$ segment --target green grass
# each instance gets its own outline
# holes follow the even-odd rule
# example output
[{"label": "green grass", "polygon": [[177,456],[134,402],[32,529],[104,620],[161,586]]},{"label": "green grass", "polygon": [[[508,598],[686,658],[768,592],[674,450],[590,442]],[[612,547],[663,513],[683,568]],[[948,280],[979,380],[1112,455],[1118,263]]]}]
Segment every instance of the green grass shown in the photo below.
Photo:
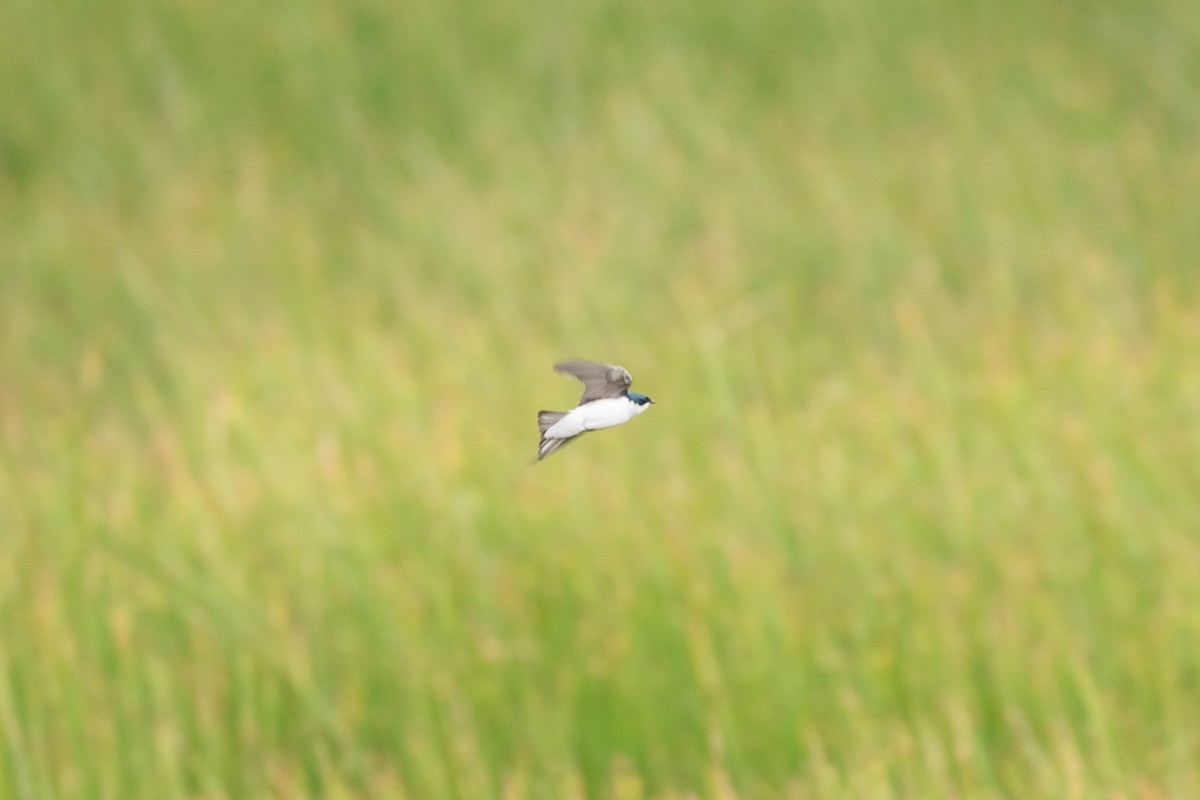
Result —
[{"label": "green grass", "polygon": [[[16,798],[887,798],[1158,798],[1200,795],[1200,217],[1200,8],[1185,0],[1120,3],[689,2],[199,3],[13,1],[0,5],[0,796]],[[619,361],[658,405],[635,424],[588,438],[533,468],[536,410],[570,406],[578,388],[548,368],[566,355]]]}]

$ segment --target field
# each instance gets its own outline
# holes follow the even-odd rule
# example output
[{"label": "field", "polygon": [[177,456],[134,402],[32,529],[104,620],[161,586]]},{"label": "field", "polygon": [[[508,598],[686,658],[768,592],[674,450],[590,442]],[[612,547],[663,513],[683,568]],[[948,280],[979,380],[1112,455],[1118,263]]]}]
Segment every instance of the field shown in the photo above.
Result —
[{"label": "field", "polygon": [[[13,0],[0,5],[0,797],[25,800],[379,799],[1200,798],[1200,6],[1190,0],[1114,3],[701,0],[214,2]],[[622,363],[657,404],[630,425],[590,436],[535,466],[537,410],[572,406],[579,386],[549,366],[572,355]]]}]

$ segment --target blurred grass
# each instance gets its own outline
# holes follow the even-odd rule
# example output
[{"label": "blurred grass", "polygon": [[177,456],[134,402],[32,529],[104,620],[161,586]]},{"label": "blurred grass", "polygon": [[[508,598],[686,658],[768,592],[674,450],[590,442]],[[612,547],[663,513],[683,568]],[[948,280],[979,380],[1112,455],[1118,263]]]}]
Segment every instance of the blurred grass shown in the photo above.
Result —
[{"label": "blurred grass", "polygon": [[[1192,3],[766,3],[302,3],[13,2],[0,7],[0,795],[18,798],[433,797],[1182,797],[1200,795],[1200,745],[1191,712],[1200,702],[1200,361],[1200,225],[1200,13]],[[570,354],[620,361],[659,403],[647,420],[592,438],[533,469],[534,412],[577,397],[548,364]]]}]

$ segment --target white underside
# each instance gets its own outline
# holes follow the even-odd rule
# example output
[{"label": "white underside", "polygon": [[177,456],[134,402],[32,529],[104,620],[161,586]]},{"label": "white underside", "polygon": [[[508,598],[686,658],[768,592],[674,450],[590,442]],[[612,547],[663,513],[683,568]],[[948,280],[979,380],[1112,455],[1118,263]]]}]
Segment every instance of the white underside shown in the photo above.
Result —
[{"label": "white underside", "polygon": [[612,427],[626,422],[648,409],[648,405],[638,405],[624,396],[593,401],[573,409],[545,432],[545,439],[564,439],[573,437],[587,431]]}]

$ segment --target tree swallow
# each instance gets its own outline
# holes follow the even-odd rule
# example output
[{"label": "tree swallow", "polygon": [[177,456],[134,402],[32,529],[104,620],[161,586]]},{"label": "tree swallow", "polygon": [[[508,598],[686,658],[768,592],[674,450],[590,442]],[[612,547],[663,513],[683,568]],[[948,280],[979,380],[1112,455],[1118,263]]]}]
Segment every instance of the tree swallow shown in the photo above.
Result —
[{"label": "tree swallow", "polygon": [[589,431],[612,427],[626,422],[645,411],[654,401],[644,394],[629,391],[632,381],[630,373],[622,367],[586,360],[561,361],[553,366],[556,372],[577,377],[586,387],[576,408],[565,412],[541,410],[538,415],[538,427],[541,435],[538,452],[538,461],[542,460],[571,440]]}]

